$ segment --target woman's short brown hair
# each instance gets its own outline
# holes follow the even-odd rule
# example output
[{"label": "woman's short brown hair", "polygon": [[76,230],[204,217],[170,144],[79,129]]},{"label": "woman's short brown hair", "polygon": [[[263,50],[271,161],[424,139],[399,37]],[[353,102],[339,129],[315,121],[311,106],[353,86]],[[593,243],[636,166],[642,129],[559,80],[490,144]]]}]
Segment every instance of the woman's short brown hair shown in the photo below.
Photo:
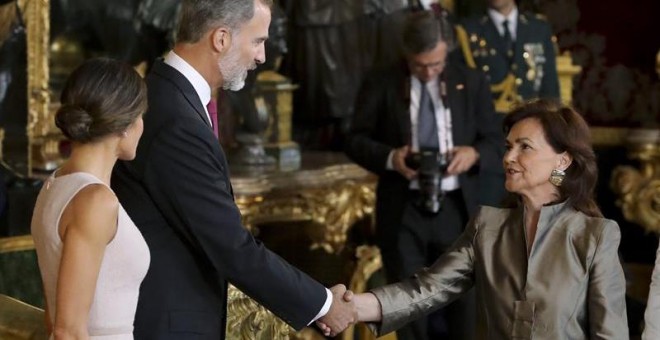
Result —
[{"label": "woman's short brown hair", "polygon": [[562,184],[559,188],[560,200],[565,201],[575,209],[591,216],[603,216],[593,198],[598,173],[595,154],[591,145],[590,130],[588,124],[574,109],[555,100],[540,99],[527,102],[517,107],[504,118],[504,131],[507,135],[515,124],[525,119],[535,119],[541,123],[546,139],[556,153],[567,152],[573,159],[571,164],[566,171],[566,176]]},{"label": "woman's short brown hair", "polygon": [[130,66],[120,61],[104,58],[97,58],[88,60],[71,73],[65,84],[61,97],[61,106],[58,110],[55,117],[56,124],[68,139],[83,143],[91,142],[108,135],[123,132],[142,114],[147,110],[147,96],[146,85],[138,73]]}]

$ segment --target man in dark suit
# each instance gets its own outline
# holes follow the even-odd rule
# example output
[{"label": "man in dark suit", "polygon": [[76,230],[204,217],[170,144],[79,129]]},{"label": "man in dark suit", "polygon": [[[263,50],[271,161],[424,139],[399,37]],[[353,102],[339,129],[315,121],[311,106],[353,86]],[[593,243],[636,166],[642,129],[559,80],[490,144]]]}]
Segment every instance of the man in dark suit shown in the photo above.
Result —
[{"label": "man in dark suit", "polygon": [[265,61],[264,42],[267,38],[270,19],[270,0],[186,0],[182,5],[176,45],[164,60],[157,60],[147,77],[149,109],[144,118],[144,132],[134,161],[118,163],[112,178],[113,187],[121,202],[142,233],[150,248],[151,264],[140,291],[134,334],[137,339],[223,339],[225,334],[227,287],[229,281],[297,330],[320,318],[325,324],[332,323],[339,329],[354,321],[353,308],[336,295],[345,292],[344,286],[333,287],[333,293],[268,250],[241,225],[241,215],[233,199],[226,158],[215,134],[217,119],[205,107],[210,100],[212,90],[220,87],[236,91],[243,86],[248,70]]},{"label": "man in dark suit", "polygon": [[[488,9],[486,14],[470,18],[458,27],[458,34],[464,58],[468,66],[483,71],[493,86],[494,99],[509,103],[536,98],[560,98],[556,61],[556,54],[550,25],[539,16],[528,13],[520,13],[514,0],[488,0]],[[498,108],[498,111],[509,111],[507,107]]]},{"label": "man in dark suit", "polygon": [[[434,262],[462,232],[468,218],[490,189],[480,185],[480,177],[487,172],[500,173],[504,141],[500,127],[495,122],[495,116],[487,83],[482,74],[459,65],[446,63],[448,47],[439,22],[431,12],[423,11],[412,15],[406,21],[402,38],[405,60],[386,69],[374,71],[366,77],[356,103],[356,113],[346,148],[347,154],[356,162],[379,176],[377,191],[376,220],[376,238],[382,253],[387,277],[390,282],[400,281]],[[430,151],[448,158],[449,162],[439,188],[445,193],[440,210],[436,214],[419,203],[424,194],[420,190],[421,182],[417,172],[406,164],[406,158],[421,150]],[[446,309],[444,322],[433,322],[445,331],[436,331],[448,339],[472,339],[475,319],[474,294],[469,298],[455,302]],[[428,339],[426,320],[421,320],[396,332],[399,339]],[[435,334],[434,339],[443,338]]]}]

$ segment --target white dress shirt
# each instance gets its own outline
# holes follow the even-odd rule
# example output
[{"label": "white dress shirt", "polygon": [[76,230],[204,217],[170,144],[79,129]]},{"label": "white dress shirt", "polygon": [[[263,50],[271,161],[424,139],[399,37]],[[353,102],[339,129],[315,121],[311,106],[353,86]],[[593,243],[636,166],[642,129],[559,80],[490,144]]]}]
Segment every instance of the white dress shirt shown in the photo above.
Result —
[{"label": "white dress shirt", "polygon": [[[206,107],[211,99],[211,88],[207,81],[203,78],[199,72],[195,69],[186,61],[175,53],[174,51],[170,51],[165,58],[164,62],[178,71],[190,82],[198,95],[206,113],[209,122],[211,122],[210,116]],[[327,297],[325,302],[318,314],[307,324],[309,325],[327,314],[332,304],[333,296],[331,291],[326,288]]]},{"label": "white dress shirt", "polygon": [[198,71],[194,68],[186,61],[175,53],[174,51],[171,51],[165,56],[164,63],[172,67],[181,73],[192,85],[199,97],[208,119],[209,124],[211,121],[208,111],[207,106],[211,99],[211,88],[209,84]]},{"label": "white dress shirt", "polygon": [[500,36],[504,36],[504,31],[503,22],[508,19],[508,27],[511,35],[512,41],[516,42],[516,37],[518,18],[518,9],[515,5],[513,9],[506,17],[499,12],[493,9],[488,8],[488,14],[493,22],[500,35]]}]

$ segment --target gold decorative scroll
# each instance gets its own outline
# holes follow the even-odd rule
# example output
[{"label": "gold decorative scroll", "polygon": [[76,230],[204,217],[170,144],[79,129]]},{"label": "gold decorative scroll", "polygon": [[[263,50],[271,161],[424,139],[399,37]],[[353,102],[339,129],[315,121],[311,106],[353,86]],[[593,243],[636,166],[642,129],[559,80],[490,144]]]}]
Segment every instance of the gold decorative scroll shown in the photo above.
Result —
[{"label": "gold decorative scroll", "polygon": [[[366,291],[368,281],[375,272],[382,268],[382,261],[380,251],[377,246],[372,246],[362,245],[357,248],[356,253],[357,261],[357,266],[354,272],[349,285],[349,289],[355,293],[361,293]],[[354,340],[354,331],[355,327],[360,327],[360,336],[359,340],[367,340],[376,339],[372,332],[367,328],[365,324],[360,324],[355,326],[349,326],[342,334],[342,340]]]},{"label": "gold decorative scroll", "polygon": [[311,249],[321,248],[330,253],[339,253],[345,244],[348,230],[358,221],[373,214],[375,202],[375,178],[356,165],[345,164],[332,166],[317,170],[292,173],[282,177],[253,177],[233,181],[236,202],[243,216],[243,224],[254,233],[258,235],[257,225],[264,223],[280,221],[310,221],[319,226],[309,235],[312,240]]},{"label": "gold decorative scroll", "polygon": [[32,175],[32,169],[54,170],[63,160],[59,150],[59,142],[64,138],[55,125],[54,118],[54,111],[51,106],[51,102],[49,86],[49,61],[50,11],[50,0],[31,0],[25,2],[24,12],[27,31],[27,48],[28,86],[27,90],[28,106],[28,112],[26,132],[28,139],[27,159],[28,163],[28,176]]},{"label": "gold decorative scroll", "polygon": [[562,54],[557,56],[556,60],[558,77],[560,90],[560,97],[564,103],[571,104],[572,102],[573,80],[574,76],[580,73],[582,69],[581,67],[573,64],[572,59],[570,52],[567,51]]},{"label": "gold decorative scroll", "polygon": [[280,319],[236,288],[230,285],[228,291],[226,338],[231,339],[258,340],[289,340],[289,334],[294,330]]},{"label": "gold decorative scroll", "polygon": [[637,138],[629,140],[630,157],[640,162],[640,169],[629,166],[619,166],[615,168],[611,179],[610,186],[620,197],[616,202],[622,209],[625,219],[640,225],[649,231],[660,232],[660,130],[637,130],[632,133]]},{"label": "gold decorative scroll", "polygon": [[25,235],[21,236],[6,237],[0,238],[0,254],[5,253],[16,252],[20,251],[31,250],[35,248],[33,239],[31,235]]},{"label": "gold decorative scroll", "polygon": [[26,2],[25,15],[27,30],[27,43],[28,87],[27,91],[28,105],[27,133],[28,139],[28,175],[31,175],[33,157],[32,159],[33,144],[48,133],[48,122],[50,98],[49,85],[49,70],[48,66],[50,21],[49,12],[50,5],[48,0],[34,0]]}]

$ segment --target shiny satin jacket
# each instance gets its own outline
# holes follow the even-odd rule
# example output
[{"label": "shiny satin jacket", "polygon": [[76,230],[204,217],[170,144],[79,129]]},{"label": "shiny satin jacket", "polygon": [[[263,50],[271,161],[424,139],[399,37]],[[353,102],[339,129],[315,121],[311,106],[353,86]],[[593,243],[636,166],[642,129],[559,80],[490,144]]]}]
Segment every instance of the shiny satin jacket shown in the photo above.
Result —
[{"label": "shiny satin jacket", "polygon": [[625,299],[625,279],[617,253],[620,240],[620,232],[616,222],[602,218],[589,217],[562,203],[542,208],[534,243],[528,258],[522,208],[506,209],[482,207],[452,248],[431,267],[420,272],[413,278],[399,283],[378,288],[372,291],[381,303],[383,316],[382,323],[370,325],[376,334],[383,334],[396,330],[406,323],[447,304],[474,286],[477,293],[477,339],[628,339]]}]

